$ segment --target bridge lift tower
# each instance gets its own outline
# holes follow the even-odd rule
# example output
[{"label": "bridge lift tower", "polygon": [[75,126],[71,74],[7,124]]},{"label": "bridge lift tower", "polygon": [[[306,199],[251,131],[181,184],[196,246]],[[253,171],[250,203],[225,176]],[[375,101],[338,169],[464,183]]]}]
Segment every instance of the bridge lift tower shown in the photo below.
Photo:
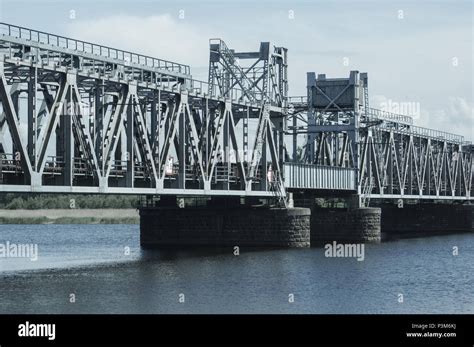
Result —
[{"label": "bridge lift tower", "polygon": [[[293,135],[293,160],[297,161],[296,141],[297,134],[305,134],[306,140],[302,162],[326,167],[353,168],[355,173],[355,185],[360,204],[369,205],[370,198],[381,199],[461,199],[469,198],[472,184],[472,149],[463,136],[412,125],[414,120],[409,116],[391,113],[369,107],[368,82],[368,74],[351,71],[348,78],[328,78],[323,74],[307,73],[307,97],[291,98],[290,102],[293,112],[288,119],[293,119],[293,125],[289,127]],[[303,126],[298,126],[297,119],[304,122]]]},{"label": "bridge lift tower", "polygon": [[[285,155],[284,134],[286,127],[287,106],[288,102],[287,49],[283,47],[271,46],[269,42],[261,42],[259,50],[254,52],[239,52],[229,48],[222,39],[210,39],[210,47],[208,92],[211,97],[222,96],[226,98],[234,98],[233,92],[238,96],[238,101],[245,103],[255,103],[261,106],[261,111],[258,115],[258,121],[253,151],[248,159],[249,119],[253,116],[243,109],[234,111],[234,117],[236,124],[242,121],[243,131],[242,135],[245,160],[249,162],[249,169],[248,184],[252,185],[252,180],[256,177],[260,166],[262,172],[272,172],[274,176],[274,190],[280,202],[284,202],[286,197],[282,174]],[[224,144],[228,143],[228,132],[224,132]],[[271,164],[267,166],[267,154],[271,155]],[[263,180],[262,184],[266,185],[268,180]]]}]

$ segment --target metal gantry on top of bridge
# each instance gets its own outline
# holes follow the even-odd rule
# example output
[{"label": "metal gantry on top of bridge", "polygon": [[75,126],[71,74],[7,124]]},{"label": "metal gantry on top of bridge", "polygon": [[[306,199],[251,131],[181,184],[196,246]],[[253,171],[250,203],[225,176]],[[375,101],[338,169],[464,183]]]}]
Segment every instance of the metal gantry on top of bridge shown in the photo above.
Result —
[{"label": "metal gantry on top of bridge", "polygon": [[368,74],[352,71],[349,78],[333,78],[307,73],[307,97],[288,97],[288,53],[286,48],[261,42],[257,51],[239,52],[232,49],[221,39],[210,39],[209,77],[207,82],[194,80],[187,65],[12,25],[0,23],[0,169],[0,192],[61,192],[241,196],[267,197],[284,204],[286,191],[344,191],[361,196],[366,203],[372,198],[470,199],[472,180],[472,147],[461,136],[415,126],[411,117],[370,108],[368,102]]}]

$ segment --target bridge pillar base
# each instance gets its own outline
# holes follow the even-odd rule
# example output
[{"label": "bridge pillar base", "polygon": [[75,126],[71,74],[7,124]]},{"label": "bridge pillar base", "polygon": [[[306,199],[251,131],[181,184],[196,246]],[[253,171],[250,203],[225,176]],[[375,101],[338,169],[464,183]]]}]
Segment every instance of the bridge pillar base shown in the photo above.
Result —
[{"label": "bridge pillar base", "polygon": [[220,208],[216,206],[207,206],[205,207],[179,208],[173,207],[145,207],[140,209],[140,243],[143,248],[164,247],[168,246],[179,247],[191,246],[272,247],[297,248],[310,246],[310,208],[295,208],[289,209],[279,208],[236,206],[232,208]]},{"label": "bridge pillar base", "polygon": [[379,243],[381,240],[381,212],[380,208],[366,208],[338,209],[322,208],[314,206],[312,210],[311,217],[311,246],[323,245],[335,241],[339,243]]}]

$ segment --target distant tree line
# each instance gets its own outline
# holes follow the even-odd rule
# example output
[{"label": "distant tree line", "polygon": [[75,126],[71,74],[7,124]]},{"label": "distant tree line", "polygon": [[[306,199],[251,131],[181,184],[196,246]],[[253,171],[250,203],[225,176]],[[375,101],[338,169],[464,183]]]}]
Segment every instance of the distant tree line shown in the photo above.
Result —
[{"label": "distant tree line", "polygon": [[83,209],[87,208],[92,209],[109,209],[107,208],[121,209],[136,208],[139,198],[138,196],[120,195],[90,195],[58,194],[26,194],[2,193],[0,196],[0,209],[69,209],[74,208]]}]

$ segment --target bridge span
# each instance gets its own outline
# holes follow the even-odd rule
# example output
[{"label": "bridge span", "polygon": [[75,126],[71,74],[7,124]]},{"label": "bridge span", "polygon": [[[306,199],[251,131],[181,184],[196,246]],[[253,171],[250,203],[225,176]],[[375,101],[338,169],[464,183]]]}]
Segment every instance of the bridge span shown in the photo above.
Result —
[{"label": "bridge span", "polygon": [[461,136],[415,126],[410,117],[369,108],[368,75],[353,70],[348,78],[330,78],[312,73],[307,74],[307,95],[303,97],[288,97],[288,50],[263,41],[255,52],[236,52],[219,39],[210,39],[209,79],[205,82],[193,79],[190,66],[39,31],[0,23],[0,153],[0,192],[72,193],[103,193],[199,196],[251,196],[274,199],[285,204],[287,192],[306,190],[327,190],[346,191],[360,196],[363,203],[368,204],[371,198],[471,200],[473,146]]}]

